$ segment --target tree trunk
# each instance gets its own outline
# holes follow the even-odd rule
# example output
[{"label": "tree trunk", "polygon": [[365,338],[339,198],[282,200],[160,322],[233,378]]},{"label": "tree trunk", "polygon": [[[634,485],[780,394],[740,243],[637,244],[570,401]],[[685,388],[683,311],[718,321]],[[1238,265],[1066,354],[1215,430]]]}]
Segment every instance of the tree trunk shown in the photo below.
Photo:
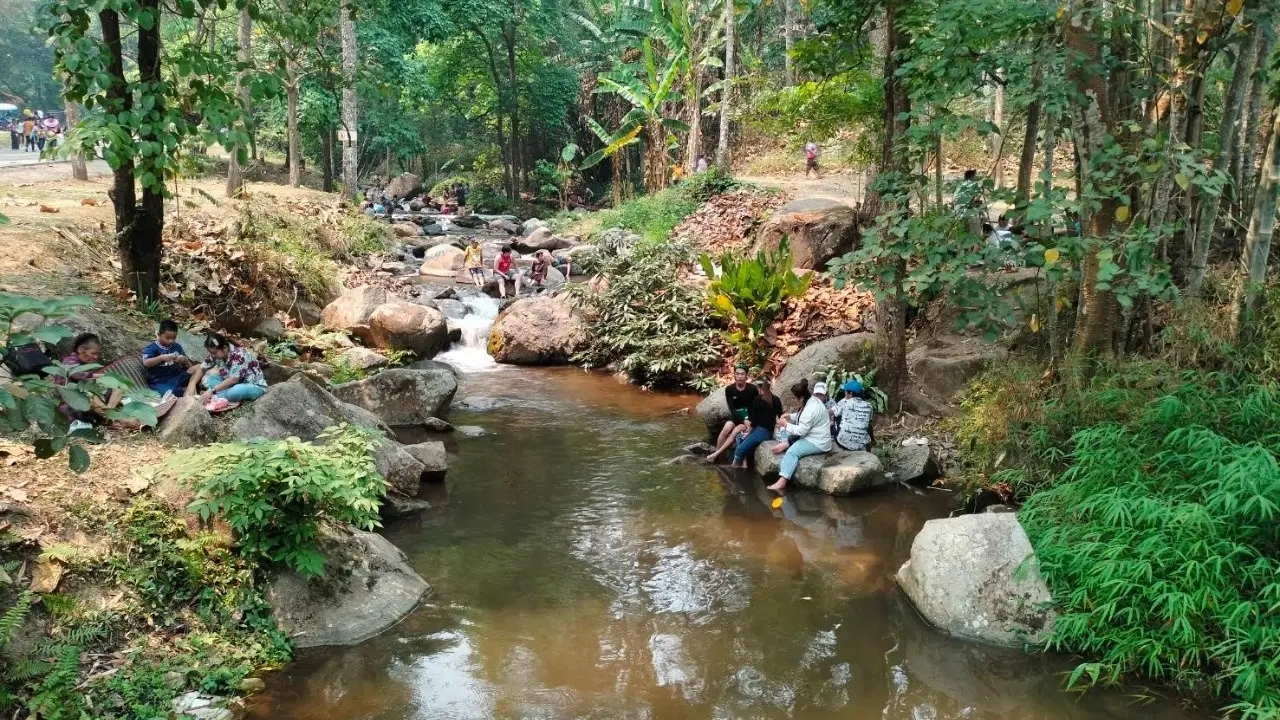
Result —
[{"label": "tree trunk", "polygon": [[1266,81],[1269,76],[1267,62],[1270,57],[1276,34],[1275,28],[1265,25],[1261,25],[1255,30],[1261,35],[1255,59],[1255,73],[1251,80],[1247,107],[1243,119],[1243,124],[1240,136],[1243,140],[1240,150],[1240,173],[1236,187],[1241,196],[1241,217],[1251,214],[1253,195],[1252,191],[1256,181],[1256,149],[1261,121],[1262,101],[1267,96],[1268,85]]},{"label": "tree trunk", "polygon": [[[252,61],[251,45],[252,39],[252,18],[247,4],[239,11],[238,30],[238,46],[237,59],[242,67],[237,73],[235,87],[235,91],[241,112],[245,114],[245,129],[252,125],[251,94],[245,80],[248,68]],[[225,193],[229,197],[238,197],[243,194],[244,179],[240,156],[247,151],[241,144],[237,143],[230,150],[231,157]]]},{"label": "tree trunk", "polygon": [[697,161],[701,154],[701,108],[702,74],[700,69],[695,69],[690,90],[689,129],[684,166],[687,171],[693,172],[696,167]]},{"label": "tree trunk", "polygon": [[503,157],[504,189],[509,199],[515,200],[515,190],[512,164],[511,159],[511,147],[507,144],[502,113],[498,111],[496,115],[496,131],[498,147]]},{"label": "tree trunk", "polygon": [[646,128],[644,180],[646,193],[651,194],[655,193],[666,187],[668,175],[667,169],[666,136],[665,130],[661,122],[656,119],[646,123]]},{"label": "tree trunk", "polygon": [[991,137],[991,150],[996,156],[993,171],[993,182],[996,189],[1003,188],[1004,144],[1005,134],[1004,121],[1005,90],[1001,73],[998,69],[996,75],[997,81],[995,85],[992,112],[992,122],[997,128],[996,134]]},{"label": "tree trunk", "polygon": [[735,26],[734,0],[725,0],[725,42],[724,81],[721,93],[721,101],[716,159],[717,165],[727,171],[729,167],[730,159],[729,144],[731,109],[732,85],[734,76]]},{"label": "tree trunk", "polygon": [[[1041,95],[1037,92],[1027,110],[1026,128],[1020,157],[1016,193],[1016,207],[1025,207],[1031,197],[1033,174],[1036,156],[1040,117],[1042,110]],[[1039,90],[1042,84],[1043,69],[1041,63],[1036,63],[1033,69],[1033,90]]]},{"label": "tree trunk", "polygon": [[[1256,26],[1249,41],[1241,47],[1237,57],[1231,82],[1224,100],[1223,114],[1219,134],[1219,148],[1214,164],[1214,170],[1229,172],[1229,163],[1235,148],[1246,87],[1253,72],[1259,35]],[[1192,256],[1187,291],[1190,296],[1198,296],[1207,271],[1208,259],[1217,217],[1221,204],[1224,190],[1202,200],[1198,220],[1192,242]]]},{"label": "tree trunk", "polygon": [[1280,102],[1273,109],[1273,125],[1262,168],[1258,181],[1244,247],[1241,256],[1241,286],[1237,291],[1237,297],[1243,296],[1243,306],[1237,305],[1237,312],[1244,311],[1247,317],[1256,317],[1269,259],[1269,253],[1277,215],[1277,193],[1280,188]]},{"label": "tree trunk", "polygon": [[322,185],[322,190],[327,193],[333,191],[334,179],[334,165],[333,161],[334,143],[334,133],[333,128],[326,125],[323,131],[322,146],[323,150],[322,167],[323,176]]},{"label": "tree trunk", "polygon": [[[906,278],[905,260],[899,256],[882,260],[888,265],[882,275],[885,280],[885,292],[876,305],[876,341],[875,345],[876,383],[888,395],[890,412],[896,412],[902,408],[903,387],[907,378],[906,355],[906,319],[907,299],[903,285]],[[882,171],[890,173],[909,173],[909,158],[906,151],[909,103],[906,89],[897,73],[899,59],[895,55],[907,42],[897,18],[903,0],[887,0],[885,12],[887,40],[885,51],[885,106],[883,120]]]},{"label": "tree trunk", "polygon": [[519,96],[519,81],[517,73],[517,28],[514,21],[504,29],[503,36],[507,53],[507,66],[510,103],[511,132],[510,136],[513,172],[516,196],[523,187],[525,166],[523,154],[523,145],[520,127]]},{"label": "tree trunk", "polygon": [[794,39],[794,0],[782,0],[784,17],[783,29],[784,37],[784,86],[789,87],[795,86],[796,81],[792,55]]},{"label": "tree trunk", "polygon": [[358,156],[356,144],[359,114],[356,87],[357,53],[354,12],[350,0],[340,0],[340,10],[339,17],[341,38],[343,87],[342,94],[342,122],[348,134],[347,141],[343,146],[343,196],[352,200],[358,192]]},{"label": "tree trunk", "polygon": [[[83,153],[77,151],[70,155],[73,179],[79,181],[83,182],[88,180],[88,174],[86,160]],[[79,107],[76,103],[68,101],[66,104],[66,123],[68,132],[76,127],[79,122]]]},{"label": "tree trunk", "polygon": [[301,161],[300,138],[298,115],[299,90],[296,63],[291,60],[287,63],[286,94],[288,159],[288,171],[289,185],[296,188],[300,186],[301,174]]}]

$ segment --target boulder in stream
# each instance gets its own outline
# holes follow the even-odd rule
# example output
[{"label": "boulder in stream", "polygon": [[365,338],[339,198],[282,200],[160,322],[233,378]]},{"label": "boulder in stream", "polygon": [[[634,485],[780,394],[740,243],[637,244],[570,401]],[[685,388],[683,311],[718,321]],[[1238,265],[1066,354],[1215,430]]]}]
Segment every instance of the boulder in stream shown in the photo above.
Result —
[{"label": "boulder in stream", "polygon": [[415,174],[405,172],[393,179],[387,186],[387,192],[390,197],[396,200],[404,199],[416,193],[420,187],[421,183],[421,179]]},{"label": "boulder in stream", "polygon": [[351,347],[338,355],[339,361],[345,361],[349,367],[355,370],[366,371],[384,367],[390,364],[390,360],[374,350],[362,347]]},{"label": "boulder in stream", "polygon": [[363,285],[346,290],[322,311],[322,321],[327,327],[344,330],[352,330],[356,328],[367,328],[370,319],[376,309],[387,302],[387,293],[384,288],[372,285]]},{"label": "boulder in stream", "polygon": [[519,234],[523,237],[528,236],[538,229],[546,227],[546,223],[538,218],[531,218],[524,221],[519,227]]},{"label": "boulder in stream", "polygon": [[409,238],[421,236],[423,232],[416,224],[409,222],[393,223],[391,230],[396,238]]},{"label": "boulder in stream", "polygon": [[448,346],[447,328],[444,316],[437,309],[397,300],[379,305],[368,318],[369,340],[377,347],[411,351],[420,358],[427,359]]},{"label": "boulder in stream", "polygon": [[888,470],[896,481],[918,484],[927,484],[940,476],[940,468],[928,439],[923,437],[907,438],[900,444],[889,449]]},{"label": "boulder in stream", "polygon": [[428,441],[405,446],[406,451],[424,465],[424,479],[437,480],[443,478],[448,469],[447,456],[444,443],[439,441]]},{"label": "boulder in stream", "polygon": [[453,277],[458,270],[462,268],[465,252],[451,244],[441,244],[427,250],[423,256],[423,261],[419,272],[424,275],[431,275],[441,277]]},{"label": "boulder in stream", "polygon": [[[802,458],[789,484],[821,492],[830,495],[848,495],[884,484],[886,479],[879,460],[873,453],[862,451],[846,451],[836,448],[832,452]],[[754,456],[755,469],[761,476],[777,477],[780,467],[781,455],[775,455],[771,449],[778,443],[766,441],[757,446]]]},{"label": "boulder in stream", "polygon": [[531,254],[541,250],[551,251],[569,248],[577,244],[574,240],[562,236],[554,235],[549,228],[542,227],[536,229],[526,237],[515,240],[514,245],[517,251],[527,254]]},{"label": "boulder in stream", "polygon": [[697,414],[707,427],[710,438],[714,439],[718,437],[725,423],[732,418],[725,395],[724,388],[718,388],[698,403],[696,410]]},{"label": "boulder in stream", "polygon": [[321,546],[326,555],[326,576],[311,581],[291,571],[278,572],[270,581],[267,596],[280,627],[291,637],[298,648],[353,645],[373,637],[394,625],[414,609],[430,589],[427,583],[411,568],[402,552],[382,536],[345,527],[323,529]]},{"label": "boulder in stream", "polygon": [[412,426],[424,424],[447,409],[458,387],[456,377],[448,371],[432,369],[391,368],[362,380],[346,383],[332,388],[333,395],[339,400],[350,403],[373,413],[390,426]]},{"label": "boulder in stream", "polygon": [[988,514],[982,513],[928,521],[913,542],[909,560],[898,570],[897,581],[925,619],[945,633],[964,639],[1004,646],[1041,643],[1047,638],[1055,615],[1050,591],[1040,575],[1032,546],[1014,513]]},{"label": "boulder in stream", "polygon": [[585,337],[585,327],[581,317],[571,300],[564,296],[544,295],[517,300],[498,316],[490,332],[487,349],[497,362],[524,365],[542,365],[565,364],[581,345]]}]

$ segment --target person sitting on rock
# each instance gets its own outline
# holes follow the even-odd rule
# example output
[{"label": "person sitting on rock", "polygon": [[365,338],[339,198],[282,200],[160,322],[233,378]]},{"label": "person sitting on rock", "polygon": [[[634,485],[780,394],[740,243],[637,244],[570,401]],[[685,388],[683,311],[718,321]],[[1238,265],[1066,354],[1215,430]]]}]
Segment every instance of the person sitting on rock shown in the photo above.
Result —
[{"label": "person sitting on rock", "polygon": [[254,400],[262,396],[266,390],[266,381],[259,361],[251,351],[235,344],[220,334],[210,333],[203,342],[208,355],[201,367],[201,384],[205,389],[200,398],[202,403],[212,410],[228,409],[231,405]]},{"label": "person sitting on rock", "polygon": [[794,424],[789,424],[785,417],[779,420],[780,424],[787,424],[788,440],[772,447],[773,454],[782,454],[779,480],[767,489],[778,492],[784,490],[797,469],[801,459],[807,456],[829,452],[832,448],[832,436],[828,412],[823,402],[811,394],[807,380],[802,380],[791,387],[791,393],[800,403],[802,408]]},{"label": "person sitting on rock", "polygon": [[553,259],[549,251],[545,250],[538,250],[535,254],[534,262],[530,269],[529,278],[530,287],[536,289],[544,289],[549,271],[553,264]]},{"label": "person sitting on rock", "polygon": [[762,375],[756,378],[757,395],[753,400],[745,425],[746,433],[739,438],[734,454],[733,467],[746,469],[747,465],[746,458],[752,454],[760,443],[773,437],[778,418],[783,414],[782,404],[779,398],[771,393],[771,378],[767,375]]},{"label": "person sitting on rock", "polygon": [[514,264],[514,257],[511,245],[505,245],[495,259],[493,265],[493,273],[498,283],[500,298],[506,298],[506,281],[514,282],[514,296],[518,299],[520,290],[520,275]]},{"label": "person sitting on rock", "polygon": [[857,379],[849,379],[841,388],[845,396],[834,407],[832,411],[837,422],[835,441],[842,449],[849,451],[866,451],[873,441],[871,426],[874,408],[865,398],[865,388]]},{"label": "person sitting on rock", "polygon": [[734,382],[725,388],[724,393],[731,417],[724,424],[718,437],[715,450],[707,456],[707,461],[713,463],[734,443],[738,435],[742,433],[753,402],[757,394],[756,388],[748,382],[748,368],[744,365],[737,365],[734,370]]},{"label": "person sitting on rock", "polygon": [[464,254],[464,267],[468,270],[469,276],[473,283],[478,288],[483,288],[484,282],[483,251],[478,238],[472,237]]},{"label": "person sitting on rock", "polygon": [[159,322],[156,341],[149,344],[142,350],[142,363],[145,369],[148,387],[163,396],[170,393],[175,396],[194,394],[198,386],[199,376],[199,368],[186,354],[181,344],[177,342],[178,325],[171,318]]}]

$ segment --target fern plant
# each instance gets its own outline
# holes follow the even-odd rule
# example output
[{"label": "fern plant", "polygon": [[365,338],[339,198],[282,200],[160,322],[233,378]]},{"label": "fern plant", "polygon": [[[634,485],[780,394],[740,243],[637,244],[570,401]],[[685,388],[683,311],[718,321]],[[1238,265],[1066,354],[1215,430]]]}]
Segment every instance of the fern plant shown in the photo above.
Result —
[{"label": "fern plant", "polygon": [[242,553],[269,562],[283,564],[310,578],[324,574],[324,557],[316,542],[321,522],[348,523],[369,531],[378,526],[380,499],[386,494],[386,484],[371,455],[380,440],[373,430],[344,424],[325,430],[314,445],[292,437],[282,440],[253,440],[213,445],[176,453],[161,472],[193,486],[197,496],[189,508],[207,522],[217,515],[225,519],[239,539]]},{"label": "fern plant", "polygon": [[706,252],[700,256],[701,267],[712,280],[707,291],[707,301],[713,313],[727,321],[730,326],[723,336],[737,350],[739,361],[754,365],[760,364],[764,349],[765,332],[781,310],[786,299],[803,295],[809,288],[811,275],[799,276],[793,271],[793,259],[788,240],[784,237],[777,251],[762,249],[753,257],[739,258],[734,251],[724,250],[716,264]]}]

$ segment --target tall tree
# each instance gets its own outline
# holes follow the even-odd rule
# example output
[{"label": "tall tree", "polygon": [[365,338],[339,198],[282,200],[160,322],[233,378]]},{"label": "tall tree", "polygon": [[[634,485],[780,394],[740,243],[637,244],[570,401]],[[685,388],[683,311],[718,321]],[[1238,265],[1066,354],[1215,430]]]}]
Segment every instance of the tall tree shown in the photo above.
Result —
[{"label": "tall tree", "polygon": [[729,147],[732,98],[735,76],[736,17],[734,0],[724,0],[724,33],[725,41],[724,78],[720,96],[719,133],[716,154],[716,164],[726,169],[730,166],[730,151]]},{"label": "tall tree", "polygon": [[357,134],[359,111],[356,83],[357,63],[357,42],[355,28],[354,8],[351,0],[341,0],[339,13],[342,53],[342,121],[346,136],[343,146],[343,166],[342,170],[343,194],[347,199],[353,199],[358,191],[358,163]]},{"label": "tall tree", "polygon": [[1243,305],[1237,305],[1237,313],[1243,309],[1255,316],[1259,307],[1260,292],[1265,280],[1271,245],[1277,214],[1277,195],[1280,190],[1280,101],[1272,109],[1273,125],[1262,168],[1259,176],[1244,246],[1241,256],[1240,286],[1236,297],[1243,297]]},{"label": "tall tree", "polygon": [[[73,179],[80,181],[88,181],[88,172],[84,152],[75,149],[70,155]],[[79,123],[79,109],[76,103],[68,101],[65,106],[66,118],[67,131],[74,129]]]},{"label": "tall tree", "polygon": [[[253,60],[252,49],[252,17],[247,2],[239,11],[237,27],[237,57],[240,67],[237,71],[235,89],[237,101],[248,119],[252,118],[251,95],[246,79]],[[225,193],[229,197],[240,197],[244,190],[243,163],[248,159],[247,144],[243,142],[236,142],[231,149],[228,176]]]}]

